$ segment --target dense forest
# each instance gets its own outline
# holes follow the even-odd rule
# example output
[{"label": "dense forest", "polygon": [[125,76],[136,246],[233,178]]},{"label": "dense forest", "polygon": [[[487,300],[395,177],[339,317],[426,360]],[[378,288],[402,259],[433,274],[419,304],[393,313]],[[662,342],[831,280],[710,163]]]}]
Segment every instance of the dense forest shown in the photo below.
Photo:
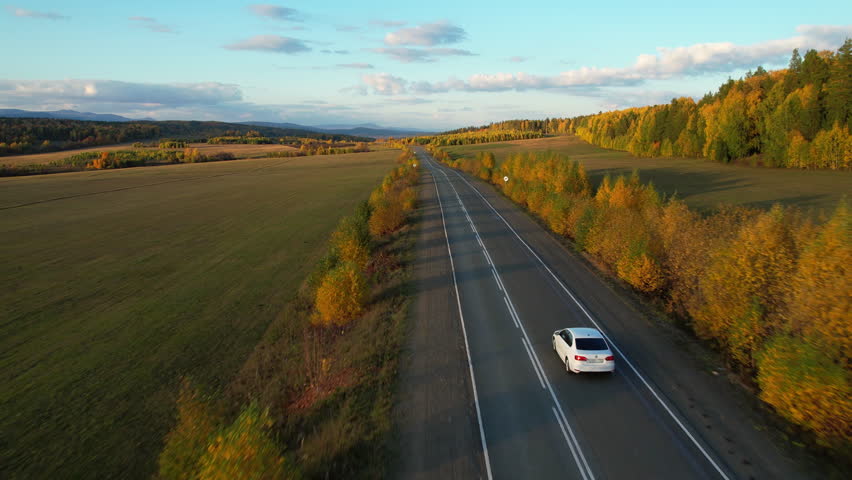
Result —
[{"label": "dense forest", "polygon": [[722,162],[744,161],[773,167],[851,169],[852,163],[852,40],[847,40],[836,52],[808,50],[803,57],[795,49],[787,69],[767,71],[760,67],[738,80],[729,80],[714,93],[709,93],[697,102],[687,97],[673,99],[670,104],[641,107],[577,117],[539,120],[512,120],[447,132],[447,137],[472,135],[503,131],[527,131],[545,134],[574,133],[589,142],[602,147],[628,151],[638,156],[676,156],[701,157]]},{"label": "dense forest", "polygon": [[292,138],[297,137],[318,140],[349,141],[369,141],[373,139],[345,135],[322,133],[311,131],[215,122],[187,121],[149,121],[115,122],[86,121],[43,118],[0,118],[0,156],[47,152],[113,144],[166,137],[189,141],[204,142],[209,138],[246,136],[251,132],[258,132],[259,136],[281,138],[285,137]]}]

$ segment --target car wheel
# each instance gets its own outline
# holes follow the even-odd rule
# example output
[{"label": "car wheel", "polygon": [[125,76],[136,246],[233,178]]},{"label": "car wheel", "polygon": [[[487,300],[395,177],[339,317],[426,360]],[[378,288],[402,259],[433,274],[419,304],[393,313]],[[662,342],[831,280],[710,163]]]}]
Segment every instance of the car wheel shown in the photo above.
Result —
[{"label": "car wheel", "polygon": [[552,340],[552,347],[554,351],[556,351],[555,340],[556,339]]}]

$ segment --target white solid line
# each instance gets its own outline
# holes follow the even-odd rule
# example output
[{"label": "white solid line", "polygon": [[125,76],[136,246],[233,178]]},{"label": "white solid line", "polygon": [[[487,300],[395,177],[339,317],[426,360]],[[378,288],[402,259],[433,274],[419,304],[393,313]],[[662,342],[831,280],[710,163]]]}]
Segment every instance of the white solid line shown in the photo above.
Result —
[{"label": "white solid line", "polygon": [[450,261],[460,320],[465,343],[465,347],[473,390],[475,406],[483,451],[487,477],[490,480],[492,480],[492,475],[489,456],[483,426],[481,411],[478,398],[474,373],[462,310],[452,254],[451,248],[447,231],[443,208],[437,182],[435,180],[435,186],[442,218],[442,222],[445,233],[445,237],[447,244],[448,254]]},{"label": "white solid line", "polygon": [[535,372],[540,382],[542,389],[546,389],[542,376],[538,369],[534,360],[533,359],[531,350],[522,336],[521,338],[522,343],[528,354],[530,361]]},{"label": "white solid line", "polygon": [[[552,400],[560,414],[577,450],[579,457],[579,461],[575,455],[577,466],[584,478],[594,480],[594,475],[586,460],[579,443],[562,409],[561,404],[558,400],[546,374],[542,369],[543,377]],[[518,318],[520,329],[527,341],[531,346],[531,343],[522,322]],[[457,191],[445,172],[439,166],[438,170],[446,179],[453,190]],[[509,298],[508,291],[504,285],[504,290],[507,302],[511,305],[511,299]],[[535,351],[532,352],[533,357],[538,360]],[[586,469],[585,473],[582,468]]]},{"label": "white solid line", "polygon": [[493,263],[488,252],[486,251],[488,250],[483,247],[483,253],[485,254],[489,264],[493,266]]},{"label": "white solid line", "polygon": [[520,325],[517,318],[513,312],[511,307],[508,301],[507,297],[504,296],[504,301],[511,317],[516,327],[516,328],[520,328]]},{"label": "white solid line", "polygon": [[[580,462],[577,459],[577,455],[574,450],[574,447],[566,431],[565,426],[559,414],[557,413],[556,408],[552,407],[552,410],[556,418],[565,440],[568,444],[573,456],[578,463]],[[587,478],[581,469],[581,473],[584,479]]]},{"label": "white solid line", "polygon": [[[492,273],[499,290],[502,291],[503,291],[502,285],[501,285],[499,280],[497,277],[496,273],[492,268]],[[487,260],[487,257],[486,258]]]},{"label": "white solid line", "polygon": [[470,186],[489,207],[507,226],[517,238],[535,257],[581,310],[592,324],[596,327],[619,354],[621,358],[641,381],[659,403],[715,469],[724,480],[730,479],[721,468],[675,414],[650,384],[638,371],[618,347],[612,341],[583,305],[553,272],[549,267],[530,246],[526,243],[509,223],[477,189],[461,175],[453,171],[460,179]]}]

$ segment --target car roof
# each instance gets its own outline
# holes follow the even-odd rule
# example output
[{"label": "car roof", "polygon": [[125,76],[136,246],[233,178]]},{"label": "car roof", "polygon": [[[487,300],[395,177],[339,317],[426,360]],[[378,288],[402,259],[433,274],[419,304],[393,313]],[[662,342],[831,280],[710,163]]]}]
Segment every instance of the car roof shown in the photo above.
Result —
[{"label": "car roof", "polygon": [[592,328],[568,328],[565,330],[569,330],[575,338],[603,338],[602,334],[596,329]]}]

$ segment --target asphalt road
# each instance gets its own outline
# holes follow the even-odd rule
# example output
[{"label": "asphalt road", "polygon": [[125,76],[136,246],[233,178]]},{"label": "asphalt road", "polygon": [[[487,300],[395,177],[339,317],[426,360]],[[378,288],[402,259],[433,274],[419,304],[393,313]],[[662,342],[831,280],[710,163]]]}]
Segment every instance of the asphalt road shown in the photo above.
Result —
[{"label": "asphalt road", "polygon": [[[410,341],[407,352],[411,357],[403,368],[402,409],[409,412],[401,443],[402,465],[397,474],[405,478],[575,478],[579,479],[662,478],[807,478],[764,434],[753,427],[753,419],[716,378],[703,371],[620,296],[517,207],[484,184],[441,165],[417,149],[424,171],[423,189],[436,189],[425,208],[439,211],[441,219],[430,213],[426,228],[432,237],[419,239],[418,280],[421,289],[414,328],[420,342]],[[616,353],[616,374],[569,374],[551,347],[551,332],[568,326],[595,327],[603,331]],[[442,421],[440,412],[467,413],[467,417]],[[424,265],[436,263],[444,266],[424,276]],[[443,353],[423,352],[423,348],[444,348]],[[419,418],[410,412],[438,411]],[[427,306],[437,301],[440,309],[426,312]],[[429,370],[434,359],[446,359],[435,368]]]}]

